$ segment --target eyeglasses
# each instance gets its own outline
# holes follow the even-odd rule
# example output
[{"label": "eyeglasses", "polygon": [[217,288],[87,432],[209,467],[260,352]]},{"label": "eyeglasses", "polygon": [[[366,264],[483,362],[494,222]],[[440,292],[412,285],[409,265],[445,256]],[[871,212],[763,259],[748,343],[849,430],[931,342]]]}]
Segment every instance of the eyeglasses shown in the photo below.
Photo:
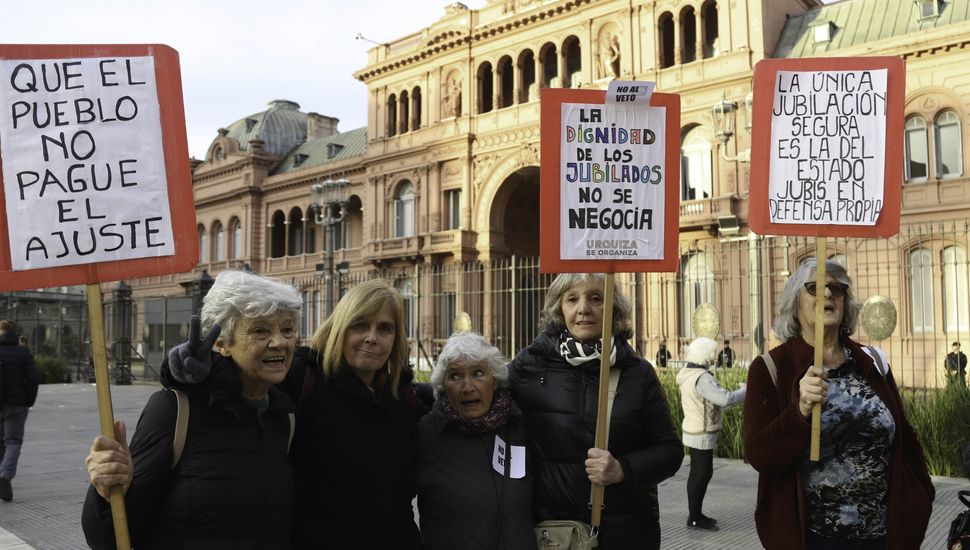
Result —
[{"label": "eyeglasses", "polygon": [[[850,285],[843,283],[834,282],[824,285],[830,292],[833,297],[842,297],[846,296]],[[808,282],[803,285],[807,293],[812,296],[816,296],[817,288],[816,282]]]}]

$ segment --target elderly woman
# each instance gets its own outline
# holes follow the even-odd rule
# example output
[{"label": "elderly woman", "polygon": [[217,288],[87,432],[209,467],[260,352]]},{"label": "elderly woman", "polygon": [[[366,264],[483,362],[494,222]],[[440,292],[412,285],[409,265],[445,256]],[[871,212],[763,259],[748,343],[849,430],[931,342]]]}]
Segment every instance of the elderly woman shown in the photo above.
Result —
[{"label": "elderly woman", "polygon": [[[849,337],[854,331],[861,306],[854,299],[851,279],[840,263],[826,261],[826,286],[820,289],[815,282],[816,261],[803,262],[786,283],[779,301],[774,331],[783,343],[751,363],[744,409],[744,432],[747,459],[760,474],[755,518],[760,540],[768,550],[852,548],[859,549],[918,549],[926,530],[934,495],[920,444],[903,411],[901,399],[885,356],[880,350],[861,346]],[[808,459],[813,406],[822,403],[820,461],[813,462]],[[821,342],[815,342],[816,303],[824,299],[824,334]],[[823,364],[814,366],[814,345],[822,345]]]},{"label": "elderly woman", "polygon": [[[283,381],[293,360],[302,299],[291,285],[243,272],[220,272],[205,299],[202,314],[202,326],[207,330],[221,325],[223,335],[207,343],[215,348],[211,376],[187,395],[190,413],[181,456],[174,465],[173,451],[177,413],[182,414],[174,392],[162,390],[152,395],[142,413],[130,446],[126,445],[124,421],[115,424],[120,441],[101,436],[95,439],[86,463],[91,482],[81,518],[87,543],[94,549],[115,548],[110,509],[106,497],[113,486],[123,486],[132,545],[139,549],[290,549],[293,511],[293,478],[287,452],[292,430],[292,402],[273,386]],[[208,332],[212,336],[220,334],[217,328]]]},{"label": "elderly woman", "polygon": [[[525,415],[537,476],[533,509],[537,521],[557,519],[590,522],[590,481],[607,486],[599,539],[601,550],[659,548],[661,538],[656,484],[676,473],[684,457],[661,384],[652,367],[628,345],[631,305],[621,292],[616,292],[613,316],[613,343],[601,344],[604,312],[604,276],[600,274],[561,274],[550,284],[542,312],[542,330],[535,340],[518,354],[509,366],[511,393]],[[594,448],[600,362],[601,353],[609,354],[612,369],[620,369],[618,388],[612,410],[608,449]]]},{"label": "elderly woman", "polygon": [[686,350],[687,365],[678,372],[677,381],[681,391],[684,416],[682,427],[684,445],[688,447],[690,455],[690,471],[687,482],[687,490],[689,514],[686,527],[693,529],[718,530],[717,521],[701,513],[707,488],[713,474],[713,455],[722,426],[722,411],[744,400],[745,388],[731,392],[721,387],[714,375],[708,370],[717,355],[717,343],[711,338],[697,337]]},{"label": "elderly woman", "polygon": [[381,281],[373,280],[355,286],[339,301],[332,314],[313,336],[310,344],[319,354],[318,361],[309,364],[310,375],[298,368],[292,374],[301,383],[297,430],[291,454],[297,482],[295,547],[302,549],[355,550],[366,548],[390,550],[421,549],[421,541],[411,503],[416,493],[417,441],[413,393],[408,380],[401,379],[407,365],[409,350],[405,333],[403,300],[398,292]]},{"label": "elderly woman", "polygon": [[430,378],[438,398],[432,412],[423,418],[419,427],[420,466],[418,480],[418,500],[422,532],[426,550],[450,549],[459,546],[465,550],[536,549],[532,515],[532,479],[526,472],[526,433],[521,414],[513,404],[508,388],[508,369],[499,351],[478,334],[467,332],[454,334],[444,346]]}]

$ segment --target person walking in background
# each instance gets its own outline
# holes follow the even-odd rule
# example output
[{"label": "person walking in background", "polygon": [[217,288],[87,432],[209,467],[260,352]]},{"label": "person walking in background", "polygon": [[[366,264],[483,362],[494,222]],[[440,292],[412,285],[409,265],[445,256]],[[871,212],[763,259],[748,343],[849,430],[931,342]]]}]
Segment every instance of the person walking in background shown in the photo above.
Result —
[{"label": "person walking in background", "polygon": [[656,355],[656,363],[658,368],[666,368],[668,360],[670,360],[672,356],[666,346],[666,340],[662,340]]},{"label": "person walking in background", "polygon": [[[826,286],[818,288],[815,281],[816,261],[805,261],[790,277],[779,296],[774,332],[783,343],[754,360],[748,374],[748,383],[744,406],[744,442],[746,456],[759,475],[755,521],[760,540],[768,550],[805,550],[853,548],[860,550],[909,550],[919,548],[927,528],[935,493],[919,441],[904,413],[902,401],[885,354],[877,348],[864,347],[849,337],[855,330],[861,307],[854,297],[851,278],[839,262],[826,261]],[[809,461],[811,422],[815,403],[822,404],[820,461]],[[815,342],[816,300],[824,300],[824,332],[822,342]],[[822,346],[823,365],[813,365],[815,345]]]},{"label": "person walking in background", "polygon": [[718,531],[717,520],[702,514],[702,507],[707,488],[713,474],[713,456],[718,434],[722,428],[723,410],[744,400],[745,391],[744,387],[734,391],[729,391],[721,387],[717,380],[708,368],[715,360],[717,343],[711,338],[698,337],[687,347],[686,354],[687,366],[678,372],[677,381],[681,389],[684,416],[683,425],[683,441],[690,451],[690,471],[687,483],[687,491],[689,510],[687,528]]},{"label": "person walking in background", "polygon": [[[547,291],[541,315],[542,331],[509,365],[509,381],[513,398],[522,410],[535,460],[529,471],[537,475],[534,498],[535,521],[556,520],[590,521],[589,501],[592,481],[605,486],[604,505],[599,540],[600,550],[657,549],[661,546],[657,484],[676,473],[684,457],[662,385],[651,365],[629,345],[631,303],[617,288],[612,319],[604,319],[605,275],[569,273],[556,276]],[[594,447],[601,355],[609,356],[612,370],[619,369],[616,395],[612,410],[608,449]],[[613,342],[601,343],[604,322],[613,323]]]},{"label": "person walking in background", "polygon": [[730,340],[724,340],[724,347],[718,355],[717,358],[717,367],[722,368],[732,368],[733,366],[735,355],[734,350],[730,346]]},{"label": "person walking in background", "polygon": [[13,496],[11,482],[15,476],[23,440],[26,421],[29,409],[35,403],[39,382],[39,375],[32,355],[26,347],[20,345],[17,325],[14,321],[4,320],[0,322],[0,500],[11,501]]},{"label": "person walking in background", "polygon": [[958,383],[960,387],[966,387],[965,380],[966,376],[967,356],[960,350],[961,346],[960,342],[956,341],[952,343],[951,352],[947,354],[945,362],[947,381],[948,385]]}]

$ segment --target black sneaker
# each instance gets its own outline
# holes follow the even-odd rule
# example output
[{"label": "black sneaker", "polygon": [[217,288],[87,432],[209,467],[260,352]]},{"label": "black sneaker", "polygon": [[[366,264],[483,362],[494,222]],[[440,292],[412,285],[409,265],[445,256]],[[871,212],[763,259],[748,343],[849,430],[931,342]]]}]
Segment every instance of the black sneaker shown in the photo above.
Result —
[{"label": "black sneaker", "polygon": [[0,476],[0,500],[6,501],[8,502],[12,500],[12,489],[10,479],[4,476]]},{"label": "black sneaker", "polygon": [[705,520],[710,522],[715,525],[717,524],[717,520],[713,518],[707,516],[703,514],[701,514],[701,517]]},{"label": "black sneaker", "polygon": [[688,519],[686,526],[690,529],[694,529],[713,531],[717,531],[720,529],[715,525],[716,521],[711,518],[709,518],[702,516],[701,518],[696,520]]}]

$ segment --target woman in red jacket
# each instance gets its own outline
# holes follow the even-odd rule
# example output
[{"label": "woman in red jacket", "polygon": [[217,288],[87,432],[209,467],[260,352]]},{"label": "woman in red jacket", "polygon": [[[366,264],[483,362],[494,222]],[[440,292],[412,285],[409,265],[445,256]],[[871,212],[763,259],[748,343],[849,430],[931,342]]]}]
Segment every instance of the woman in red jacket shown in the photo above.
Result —
[{"label": "woman in red jacket", "polygon": [[[773,331],[784,342],[751,364],[744,408],[744,434],[747,459],[760,474],[755,518],[759,536],[767,550],[860,549],[898,550],[918,548],[926,530],[934,496],[921,447],[904,414],[901,399],[884,354],[878,349],[863,347],[848,337],[854,332],[861,306],[855,301],[847,271],[836,262],[826,261],[826,288],[817,288],[814,279],[816,263],[812,260],[803,263],[788,281],[781,295]],[[808,456],[813,407],[817,402],[822,404],[820,461],[811,463]],[[824,299],[823,365],[813,365],[816,299]]]}]

